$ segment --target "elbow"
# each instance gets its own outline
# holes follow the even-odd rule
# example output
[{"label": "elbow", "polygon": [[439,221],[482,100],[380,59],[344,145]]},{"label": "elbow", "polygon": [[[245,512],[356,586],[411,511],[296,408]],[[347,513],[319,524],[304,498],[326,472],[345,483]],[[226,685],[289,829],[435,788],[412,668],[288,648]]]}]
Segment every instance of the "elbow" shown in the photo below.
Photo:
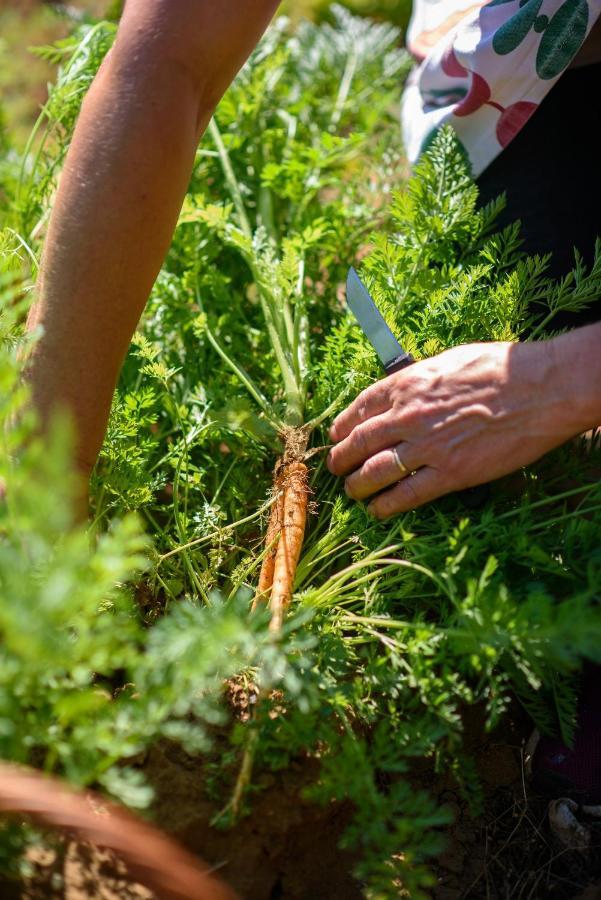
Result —
[{"label": "elbow", "polygon": [[110,90],[123,110],[137,110],[140,115],[147,116],[150,110],[162,116],[188,114],[198,134],[202,132],[222,95],[213,82],[202,74],[183,56],[166,52],[152,53],[147,48],[134,55],[124,52],[124,48],[115,46],[107,57],[98,77],[105,85],[110,85]]},{"label": "elbow", "polygon": [[106,60],[101,75],[108,78],[117,86],[121,95],[128,94],[130,99],[145,102],[151,97],[154,101],[159,96],[172,98],[176,108],[183,99],[195,109],[197,123],[206,123],[223,94],[223,87],[198,43],[193,33],[185,35],[179,22],[177,28],[161,27],[142,22],[133,23],[124,21],[121,26],[115,43]]},{"label": "elbow", "polygon": [[185,87],[197,104],[199,122],[206,121],[228,86],[264,31],[278,4],[276,0],[246,0],[241,4],[236,0],[223,0],[219,3],[195,0],[128,0],[115,44],[112,64],[140,77],[165,77]]}]

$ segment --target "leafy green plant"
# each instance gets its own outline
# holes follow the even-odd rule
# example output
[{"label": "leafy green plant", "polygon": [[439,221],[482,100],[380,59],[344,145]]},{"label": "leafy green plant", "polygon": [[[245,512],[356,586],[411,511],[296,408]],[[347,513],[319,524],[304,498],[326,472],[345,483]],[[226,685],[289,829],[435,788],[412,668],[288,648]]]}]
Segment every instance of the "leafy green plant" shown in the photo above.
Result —
[{"label": "leafy green plant", "polygon": [[[407,26],[411,12],[411,4],[405,0],[348,0],[343,5],[354,14],[373,17],[379,20],[388,20],[404,30]],[[283,4],[283,11],[291,16],[300,18],[305,17],[312,17],[319,21],[327,18],[332,5],[331,0],[303,0],[293,3],[288,0]]]},{"label": "leafy green plant", "polygon": [[[170,493],[165,534],[170,534],[173,515],[179,545],[196,541],[205,514],[210,528],[219,523],[221,496],[229,505],[226,515],[245,513],[236,486],[235,458],[246,446],[256,478],[257,498],[269,499],[263,460],[282,450],[287,465],[302,462],[311,432],[330,414],[337,397],[316,405],[312,356],[320,335],[333,321],[333,310],[323,295],[364,241],[378,217],[376,189],[392,177],[388,155],[396,137],[387,125],[392,96],[406,67],[406,55],[395,47],[397,33],[389,26],[372,26],[339,10],[337,27],[304,25],[290,38],[285,19],[275,26],[222,103],[201,149],[172,249],[149,305],[144,327],[122,381],[123,391],[109,432],[108,451],[99,470],[104,508],[96,508],[99,521],[114,504],[142,506],[133,491],[156,505],[156,485],[161,476]],[[174,543],[167,542],[159,573],[164,585],[208,591],[197,568],[198,553],[173,554]],[[209,449],[215,442],[232,467],[225,485],[197,511],[206,479],[223,480],[218,459]],[[146,446],[137,454],[143,426],[157,429],[149,444],[163,451],[163,434],[171,435],[169,457],[152,462]],[[132,428],[127,453],[113,439],[114,428]],[[353,177],[363,159],[372,182]],[[128,392],[126,385],[141,381],[145,389]],[[197,508],[193,521],[188,513],[193,502]],[[147,479],[150,460],[154,477]],[[288,480],[282,469],[279,483]]]},{"label": "leafy green plant", "polygon": [[[150,633],[144,632],[130,585],[148,565],[148,543],[134,517],[124,519],[92,543],[85,529],[74,525],[71,500],[74,486],[69,479],[69,427],[57,421],[51,440],[43,441],[36,434],[35,420],[27,407],[27,393],[19,383],[14,347],[5,342],[0,354],[0,422],[1,426],[0,479],[4,495],[0,506],[0,588],[3,596],[0,606],[0,757],[63,773],[75,784],[99,783],[131,805],[146,805],[149,795],[136,773],[122,764],[161,734],[176,735],[192,748],[205,741],[202,721],[216,721],[215,702],[198,694],[204,679],[208,685],[248,664],[259,650],[261,639],[240,614],[245,606],[239,599],[225,608],[216,596],[210,608],[200,609],[181,604]],[[175,654],[180,662],[177,677],[167,676]],[[193,674],[186,669],[187,655],[195,660]],[[134,684],[143,692],[136,698],[131,690]],[[196,725],[186,721],[193,712]]]},{"label": "leafy green plant", "polygon": [[[573,731],[575,674],[582,659],[600,660],[599,601],[601,591],[599,445],[572,445],[493,487],[488,504],[469,512],[455,496],[383,525],[349,502],[324,467],[322,419],[345,397],[378,377],[378,360],[341,304],[340,290],[349,263],[364,253],[363,273],[395,332],[418,358],[467,341],[540,337],[558,311],[586,305],[601,292],[601,255],[556,286],[545,276],[546,260],[521,257],[518,225],[495,234],[494,220],[503,200],[482,209],[452,132],[441,131],[405,188],[391,195],[405,176],[392,103],[407,65],[393,28],[367,24],[338,9],[334,25],[277,23],[227,94],[200,149],[174,241],[125,365],[94,484],[93,546],[71,528],[59,472],[65,471],[65,449],[58,435],[52,454],[8,427],[0,463],[7,490],[0,581],[8,602],[0,618],[7,648],[0,660],[4,755],[54,768],[80,783],[97,781],[128,802],[145,798],[119,762],[162,735],[205,749],[206,723],[217,717],[224,678],[245,684],[255,715],[232,728],[232,749],[243,762],[242,789],[256,788],[247,763],[282,771],[296,758],[319,760],[319,775],[308,793],[315,801],[348,800],[355,814],[344,839],[359,855],[358,872],[370,897],[423,896],[432,882],[426,862],[439,848],[448,813],[416,787],[416,762],[425,760],[434,771],[451,771],[476,807],[478,783],[463,741],[463,712],[479,704],[489,729],[499,723],[516,694],[544,730]],[[39,234],[81,98],[113,36],[112,26],[97,25],[52,52],[62,68],[39,129],[47,136],[39,155],[27,155],[1,240],[8,285],[38,257]],[[267,522],[286,486],[273,464],[282,453],[287,464],[310,465],[301,488],[310,492],[305,541],[294,578],[291,614],[274,634],[261,607],[249,614],[259,571],[277,537]],[[16,397],[15,322],[2,320],[8,376],[3,396]],[[229,769],[211,783],[223,806],[236,776]],[[136,511],[153,543],[144,551],[139,529],[121,516]],[[22,636],[31,618],[33,637],[45,667]],[[237,792],[242,811],[252,813],[252,790]],[[37,737],[32,747],[23,739],[21,718]],[[3,421],[10,422],[20,398],[9,400]]]},{"label": "leafy green plant", "polygon": [[[16,342],[5,340],[0,350],[0,645],[0,759],[38,767],[46,773],[59,773],[76,786],[96,785],[130,807],[146,808],[153,796],[138,765],[141,753],[162,737],[177,742],[193,754],[210,747],[209,732],[229,721],[221,696],[224,681],[260,664],[266,683],[287,681],[302,658],[301,643],[292,636],[285,649],[273,646],[261,616],[248,624],[248,595],[235,597],[227,604],[215,593],[204,607],[182,600],[149,631],[145,629],[135,598],[134,584],[148,566],[149,545],[134,515],[113,523],[109,530],[91,542],[88,530],[74,523],[68,422],[57,421],[51,437],[41,440],[20,379],[20,365],[15,361]],[[3,875],[27,871],[20,853],[29,842],[42,840],[40,835],[18,825],[0,827],[0,868]],[[8,327],[12,337],[16,329],[14,319]]]}]

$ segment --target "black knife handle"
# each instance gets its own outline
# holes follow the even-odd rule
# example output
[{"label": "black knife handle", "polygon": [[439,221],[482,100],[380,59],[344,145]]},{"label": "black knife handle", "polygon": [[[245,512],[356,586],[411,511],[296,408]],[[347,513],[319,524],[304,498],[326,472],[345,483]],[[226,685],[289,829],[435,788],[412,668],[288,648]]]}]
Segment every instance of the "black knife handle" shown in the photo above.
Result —
[{"label": "black knife handle", "polygon": [[385,372],[387,376],[391,375],[407,367],[415,362],[415,359],[409,354],[405,354],[399,357],[398,357],[384,367]]}]

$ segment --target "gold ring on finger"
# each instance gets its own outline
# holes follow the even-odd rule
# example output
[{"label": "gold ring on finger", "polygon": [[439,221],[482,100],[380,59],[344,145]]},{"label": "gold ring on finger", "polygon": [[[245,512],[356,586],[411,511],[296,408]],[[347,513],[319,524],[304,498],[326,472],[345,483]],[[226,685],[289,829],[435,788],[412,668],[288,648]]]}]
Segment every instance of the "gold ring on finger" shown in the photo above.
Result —
[{"label": "gold ring on finger", "polygon": [[397,447],[393,447],[392,451],[394,458],[396,464],[400,473],[403,477],[409,474],[410,471],[405,465],[401,459]]}]

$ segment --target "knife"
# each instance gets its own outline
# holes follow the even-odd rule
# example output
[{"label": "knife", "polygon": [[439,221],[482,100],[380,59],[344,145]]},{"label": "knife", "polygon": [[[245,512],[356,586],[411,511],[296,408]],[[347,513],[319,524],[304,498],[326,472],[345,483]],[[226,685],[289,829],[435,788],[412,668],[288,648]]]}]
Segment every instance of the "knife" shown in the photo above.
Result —
[{"label": "knife", "polygon": [[350,267],[347,278],[346,293],[348,305],[358,322],[362,330],[374,348],[387,375],[390,375],[406,367],[414,362],[414,358],[402,348],[384,319],[367,289],[354,268]]},{"label": "knife", "polygon": [[[346,292],[348,305],[365,335],[376,351],[386,375],[390,375],[403,369],[415,362],[414,358],[404,350],[385,321],[375,302],[354,268],[350,267],[347,278]],[[458,495],[464,506],[473,509],[481,507],[490,496],[490,485],[484,484],[460,491]]]}]

